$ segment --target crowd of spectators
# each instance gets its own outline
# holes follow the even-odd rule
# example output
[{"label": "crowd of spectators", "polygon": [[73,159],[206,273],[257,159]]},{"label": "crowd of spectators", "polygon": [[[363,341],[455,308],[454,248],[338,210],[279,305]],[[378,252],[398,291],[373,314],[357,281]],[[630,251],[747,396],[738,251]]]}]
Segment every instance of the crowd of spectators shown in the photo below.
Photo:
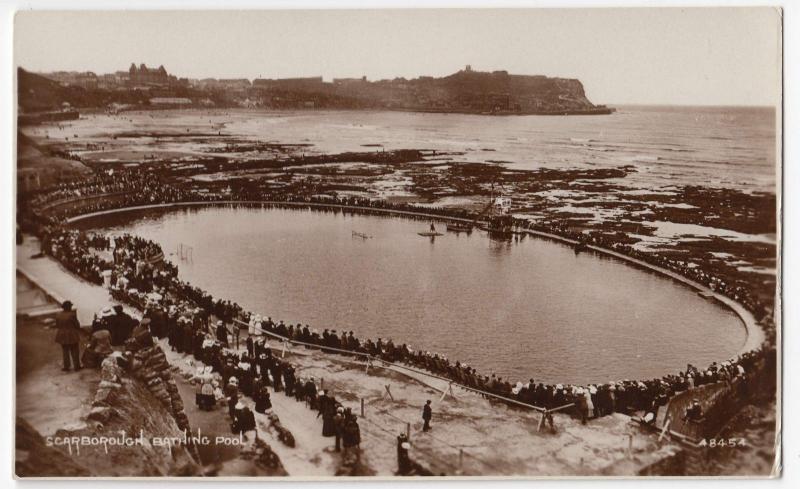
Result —
[{"label": "crowd of spectators", "polygon": [[[177,267],[164,259],[157,244],[128,234],[111,238],[96,234],[64,229],[49,238],[46,251],[75,273],[92,282],[109,286],[115,298],[166,319],[166,327],[158,318],[150,325],[155,335],[166,334],[175,349],[193,353],[218,370],[228,364],[228,358],[208,355],[212,351],[222,352],[228,341],[228,331],[238,329],[240,324],[248,325],[248,357],[231,360],[236,364],[256,365],[261,353],[253,351],[253,344],[260,344],[262,334],[268,334],[342,354],[360,355],[371,360],[415,367],[448,379],[459,385],[493,396],[543,408],[556,408],[573,403],[583,420],[613,413],[656,413],[674,394],[705,384],[734,380],[746,384],[759,362],[769,361],[776,351],[767,341],[758,349],[702,369],[690,365],[683,371],[657,379],[618,381],[591,385],[547,384],[531,379],[514,383],[509,379],[481,374],[474,368],[434,352],[414,349],[409,344],[396,344],[390,339],[359,339],[353,331],[319,330],[303,324],[288,324],[248,312],[235,303],[218,299],[178,278]],[[275,389],[296,384],[290,369],[285,369],[280,361],[268,366]],[[222,327],[209,342],[208,323],[216,317]],[[250,394],[251,379],[240,379],[243,390]],[[147,261],[154,255],[163,257],[157,262]]]},{"label": "crowd of spectators", "polygon": [[[126,313],[120,305],[97,312],[91,326],[93,335],[102,330],[108,331],[110,346],[121,347],[128,341],[138,341],[136,330],[142,328],[155,338],[164,339],[173,351],[192,356],[203,364],[193,379],[197,387],[196,401],[200,409],[212,410],[221,402],[227,406],[232,431],[246,436],[255,429],[254,415],[242,401],[242,396],[250,397],[254,402],[255,413],[270,414],[272,405],[270,391],[281,392],[317,412],[323,421],[322,436],[335,438],[335,450],[355,453],[360,444],[360,430],[356,415],[335,398],[334,394],[318,388],[314,377],[301,378],[292,363],[276,356],[265,338],[247,337],[246,351],[242,352],[230,345],[238,335],[229,322],[242,311],[231,312],[229,301],[207,301],[211,297],[177,279],[177,269],[164,259],[157,244],[132,235],[110,236],[64,229],[48,238],[44,251],[60,261],[69,270],[94,283],[107,285],[116,300],[142,310],[142,320],[138,322]],[[102,359],[96,348],[90,346],[87,351],[92,360],[87,365],[97,367]],[[150,260],[155,254],[163,258],[157,261]],[[217,317],[215,327],[211,316]]]}]

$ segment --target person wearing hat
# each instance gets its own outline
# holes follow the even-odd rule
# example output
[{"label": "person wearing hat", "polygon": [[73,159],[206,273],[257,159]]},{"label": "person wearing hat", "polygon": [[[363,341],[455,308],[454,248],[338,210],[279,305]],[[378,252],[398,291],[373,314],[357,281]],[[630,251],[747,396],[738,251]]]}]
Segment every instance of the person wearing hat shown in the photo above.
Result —
[{"label": "person wearing hat", "polygon": [[112,308],[106,305],[99,313],[95,315],[95,319],[92,324],[92,331],[94,332],[103,329],[109,330],[109,318],[114,315]]},{"label": "person wearing hat", "polygon": [[344,424],[345,420],[344,415],[344,408],[340,405],[336,410],[336,414],[334,415],[333,420],[335,435],[335,451],[338,452],[341,450],[341,441],[344,429]]},{"label": "person wearing hat", "polygon": [[267,386],[261,383],[257,389],[254,393],[255,407],[256,412],[263,414],[270,410],[272,407],[270,394]]},{"label": "person wearing hat", "polygon": [[284,366],[282,361],[276,360],[270,366],[269,372],[272,378],[273,382],[273,388],[275,392],[279,392],[283,391],[283,384],[282,380],[283,376],[283,370]]},{"label": "person wearing hat", "polygon": [[430,422],[432,418],[432,413],[431,400],[427,400],[425,405],[423,408],[422,418],[423,420],[423,431],[426,432],[432,429],[430,425]]},{"label": "person wearing hat", "polygon": [[688,422],[697,423],[701,421],[703,417],[702,407],[698,399],[694,398],[691,403],[687,408],[683,419]]},{"label": "person wearing hat", "polygon": [[63,371],[69,371],[71,366],[76,371],[81,369],[79,348],[80,336],[80,325],[78,320],[76,311],[72,309],[72,302],[68,300],[62,303],[62,310],[56,315],[55,324],[57,331],[55,338],[55,342],[61,345],[63,358]]},{"label": "person wearing hat", "polygon": [[228,333],[226,328],[222,320],[217,320],[216,333],[217,340],[221,343],[223,347],[229,347],[228,338]]},{"label": "person wearing hat", "polygon": [[165,335],[165,317],[162,309],[156,301],[152,301],[143,314],[143,318],[146,318],[150,320],[150,330],[153,336],[159,338],[163,338]]},{"label": "person wearing hat", "polygon": [[[327,390],[322,390],[318,398],[318,402],[317,406],[318,410],[317,418],[323,417],[323,436],[332,436],[332,424],[330,428],[328,426],[329,420],[332,421],[332,413],[329,418],[329,405],[331,401],[327,394]],[[330,432],[330,434],[326,435],[326,432]]]},{"label": "person wearing hat", "polygon": [[282,373],[285,387],[285,394],[292,397],[295,389],[295,370],[291,364],[287,364]]},{"label": "person wearing hat", "polygon": [[411,467],[409,455],[410,444],[406,434],[403,432],[397,436],[397,452],[398,470],[396,475],[407,475],[409,472]]},{"label": "person wearing hat", "polygon": [[254,335],[255,331],[255,320],[256,322],[255,316],[251,316],[248,322],[248,338],[250,338]]},{"label": "person wearing hat", "polygon": [[692,402],[686,409],[683,419],[686,423],[689,432],[688,435],[692,436],[696,436],[700,431],[701,426],[704,419],[702,406],[701,405],[699,399],[695,398]]},{"label": "person wearing hat", "polygon": [[88,347],[84,350],[81,363],[83,367],[95,368],[99,368],[104,358],[113,352],[113,348],[110,342],[110,332],[106,329],[100,329],[93,332]]},{"label": "person wearing hat", "polygon": [[199,409],[209,411],[213,410],[216,403],[215,399],[213,382],[211,372],[206,370],[201,380],[202,384],[200,394],[200,402]]},{"label": "person wearing hat", "polygon": [[233,413],[231,416],[231,425],[232,433],[240,433],[239,427],[239,423],[242,412],[245,406],[241,401],[239,401],[233,405]]},{"label": "person wearing hat", "polygon": [[111,344],[115,346],[121,346],[130,335],[134,327],[135,320],[125,312],[122,305],[117,304],[114,307],[115,314],[109,318],[109,328],[111,335]]},{"label": "person wearing hat", "polygon": [[250,408],[240,402],[235,405],[235,417],[232,426],[233,433],[239,433],[244,435],[244,439],[247,439],[246,432],[256,430],[256,424],[254,415]]},{"label": "person wearing hat", "polygon": [[224,392],[228,402],[229,410],[229,415],[232,420],[236,419],[235,418],[235,412],[236,406],[239,401],[238,382],[237,378],[232,376],[225,387]]},{"label": "person wearing hat", "polygon": [[131,336],[135,341],[138,344],[144,348],[152,346],[154,341],[151,331],[151,319],[145,316],[136,326],[132,331]]},{"label": "person wearing hat", "polygon": [[297,377],[295,381],[294,397],[297,402],[303,402],[306,398],[306,388],[305,390],[306,381],[301,377]]},{"label": "person wearing hat", "polygon": [[245,341],[246,349],[249,357],[256,358],[255,345],[256,347],[252,334],[249,334]]},{"label": "person wearing hat", "polygon": [[360,428],[357,421],[357,416],[353,414],[350,408],[346,408],[344,414],[344,424],[342,436],[342,443],[344,450],[344,455],[347,455],[351,450],[356,449],[360,446]]}]

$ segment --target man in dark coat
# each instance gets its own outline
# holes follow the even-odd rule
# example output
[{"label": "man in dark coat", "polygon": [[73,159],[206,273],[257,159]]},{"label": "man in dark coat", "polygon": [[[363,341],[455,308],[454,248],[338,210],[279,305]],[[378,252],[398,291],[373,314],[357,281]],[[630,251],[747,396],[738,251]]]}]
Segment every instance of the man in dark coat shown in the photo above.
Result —
[{"label": "man in dark coat", "polygon": [[401,433],[397,438],[397,450],[398,468],[397,475],[407,475],[410,471],[410,460],[408,451],[410,447],[409,441],[405,433]]},{"label": "man in dark coat", "polygon": [[122,346],[130,336],[136,322],[133,318],[124,311],[122,305],[115,305],[114,308],[115,313],[110,319],[111,344],[115,346]]},{"label": "man in dark coat", "polygon": [[62,311],[58,313],[55,319],[57,331],[55,342],[61,345],[63,358],[63,371],[70,371],[70,360],[73,367],[76,371],[81,369],[79,349],[80,333],[80,325],[77,316],[76,311],[72,310],[72,303],[69,301],[65,301],[62,305]]},{"label": "man in dark coat", "polygon": [[305,397],[310,409],[314,410],[317,409],[318,403],[317,389],[314,377],[310,377],[305,384],[304,391],[305,389]]},{"label": "man in dark coat", "polygon": [[327,410],[328,403],[329,399],[327,395],[327,391],[322,390],[320,394],[317,399],[317,408],[318,412],[317,417],[318,418],[324,414]]},{"label": "man in dark coat", "polygon": [[283,370],[283,374],[285,387],[285,392],[287,396],[292,396],[294,392],[295,384],[294,369],[291,365],[287,365],[287,367]]},{"label": "man in dark coat", "polygon": [[271,409],[272,407],[270,394],[267,387],[261,384],[258,389],[255,393],[255,408],[256,412],[262,413],[262,414]]},{"label": "man in dark coat", "polygon": [[243,406],[241,409],[237,409],[233,423],[232,430],[235,433],[240,433],[244,435],[244,439],[247,440],[246,432],[256,430],[256,424],[254,414],[247,406]]},{"label": "man in dark coat", "polygon": [[272,377],[273,381],[273,387],[275,392],[279,392],[283,391],[283,384],[282,380],[283,372],[283,366],[280,361],[276,361],[272,363],[270,369],[270,373]]},{"label": "man in dark coat", "polygon": [[238,381],[235,377],[231,377],[228,382],[224,389],[224,393],[227,399],[229,410],[229,415],[231,420],[235,420],[236,405],[238,404],[239,400]]},{"label": "man in dark coat", "polygon": [[251,357],[255,357],[256,355],[255,350],[255,346],[254,341],[252,336],[248,336],[246,340],[246,348],[249,356]]},{"label": "man in dark coat", "polygon": [[335,418],[337,407],[337,403],[334,397],[326,395],[325,407],[321,412],[323,420],[322,433],[322,437],[330,437],[336,435]]},{"label": "man in dark coat", "polygon": [[424,422],[423,427],[424,432],[431,430],[430,422],[432,418],[431,400],[427,400],[425,405],[423,408],[422,418]]},{"label": "man in dark coat", "polygon": [[345,411],[345,418],[342,436],[342,443],[345,454],[357,449],[360,445],[361,440],[360,433],[360,428],[357,421],[357,418],[349,409]]},{"label": "man in dark coat", "polygon": [[216,332],[216,336],[218,341],[225,347],[229,347],[228,338],[228,333],[227,329],[224,324],[220,319],[217,323]]},{"label": "man in dark coat", "polygon": [[151,313],[151,330],[156,337],[160,338],[164,338],[167,333],[167,320],[165,312],[161,306],[155,306]]}]

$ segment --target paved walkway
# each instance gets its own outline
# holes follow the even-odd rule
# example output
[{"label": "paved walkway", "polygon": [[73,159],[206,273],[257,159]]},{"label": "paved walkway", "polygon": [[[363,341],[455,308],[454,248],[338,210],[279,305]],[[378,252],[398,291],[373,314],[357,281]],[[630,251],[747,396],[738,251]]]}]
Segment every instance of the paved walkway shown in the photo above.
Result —
[{"label": "paved walkway", "polygon": [[[24,243],[16,247],[17,263],[17,269],[57,301],[70,300],[77,311],[79,320],[83,327],[91,324],[94,314],[98,312],[104,307],[116,304],[105,288],[83,281],[69,272],[51,257],[30,258],[40,252],[40,244],[38,239],[29,235],[25,235]],[[140,315],[134,310],[125,306],[127,312],[138,317]]]},{"label": "paved walkway", "polygon": [[15,401],[16,415],[22,417],[44,436],[55,434],[56,430],[72,426],[79,426],[90,411],[96,387],[100,379],[99,371],[92,369],[83,369],[78,372],[62,372],[62,349],[54,342],[55,330],[36,319],[22,319],[17,322],[16,337],[16,368]]},{"label": "paved walkway", "polygon": [[[80,426],[90,409],[96,387],[100,378],[99,372],[93,369],[84,369],[79,372],[62,372],[62,351],[54,341],[55,329],[42,320],[49,313],[60,310],[53,301],[58,299],[40,288],[23,274],[17,273],[17,290],[16,311],[24,314],[17,318],[15,333],[16,363],[15,404],[16,414],[24,419],[43,435],[53,435],[58,429]],[[38,243],[27,243],[28,246],[18,247],[18,253],[27,253],[26,258],[38,249]],[[66,275],[60,272],[56,275]]]}]

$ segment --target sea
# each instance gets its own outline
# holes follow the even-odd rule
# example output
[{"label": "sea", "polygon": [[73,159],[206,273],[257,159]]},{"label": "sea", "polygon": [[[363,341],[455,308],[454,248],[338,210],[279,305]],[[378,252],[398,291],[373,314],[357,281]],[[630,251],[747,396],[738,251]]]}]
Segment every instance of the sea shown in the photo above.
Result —
[{"label": "sea", "polygon": [[[125,112],[116,115],[84,114],[77,122],[26,129],[55,139],[105,143],[112,134],[135,131],[171,131],[184,134],[188,131],[228,135],[235,139],[308,145],[297,150],[305,154],[411,148],[451,152],[452,161],[498,163],[517,169],[560,168],[614,168],[631,164],[637,171],[619,180],[620,185],[649,189],[681,185],[700,185],[754,192],[775,192],[779,174],[777,120],[775,108],[754,107],[622,106],[612,115],[584,116],[498,116],[380,111],[311,111],[205,110]],[[202,138],[194,139],[182,137],[174,140],[149,138],[121,138],[114,141],[114,147],[143,153],[152,150],[207,154],[214,147]],[[258,154],[236,155],[256,158]]]}]

